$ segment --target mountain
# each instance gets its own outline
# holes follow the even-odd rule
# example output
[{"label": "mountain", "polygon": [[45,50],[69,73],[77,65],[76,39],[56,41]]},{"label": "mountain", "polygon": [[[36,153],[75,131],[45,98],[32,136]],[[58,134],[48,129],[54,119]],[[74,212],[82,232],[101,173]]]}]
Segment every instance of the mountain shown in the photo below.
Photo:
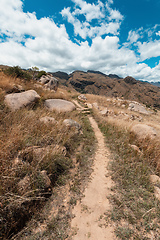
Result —
[{"label": "mountain", "polygon": [[86,72],[82,71],[75,71],[69,75],[68,76],[67,78],[59,78],[58,75],[56,76],[63,85],[69,86],[73,88],[82,93],[87,93],[99,95],[104,95],[109,97],[113,97],[126,99],[143,103],[149,106],[160,108],[160,88],[151,84],[147,82],[142,82],[137,80],[132,77],[129,76],[123,79],[118,76],[113,74],[107,75],[102,73],[98,71],[94,71],[90,70]]},{"label": "mountain", "polygon": [[151,84],[156,86],[159,87],[160,87],[160,82],[151,82]]}]

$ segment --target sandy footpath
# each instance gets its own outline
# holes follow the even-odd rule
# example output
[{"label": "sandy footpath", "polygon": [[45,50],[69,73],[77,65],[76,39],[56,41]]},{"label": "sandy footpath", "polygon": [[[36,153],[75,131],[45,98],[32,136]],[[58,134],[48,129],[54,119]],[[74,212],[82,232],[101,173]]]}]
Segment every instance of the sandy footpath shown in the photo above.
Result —
[{"label": "sandy footpath", "polygon": [[109,162],[109,156],[110,154],[108,150],[105,145],[104,138],[95,120],[91,116],[89,119],[92,127],[93,127],[98,143],[97,148],[95,155],[93,170],[90,181],[84,192],[84,198],[77,204],[73,210],[74,217],[71,224],[72,229],[74,229],[75,234],[72,239],[75,240],[83,240],[87,239],[98,240],[104,240],[102,239],[112,240],[116,239],[113,232],[113,227],[109,226],[105,227],[104,224],[105,222],[104,217],[104,213],[111,207],[107,198],[110,194],[110,189],[113,184],[111,178],[107,169],[107,166]]}]

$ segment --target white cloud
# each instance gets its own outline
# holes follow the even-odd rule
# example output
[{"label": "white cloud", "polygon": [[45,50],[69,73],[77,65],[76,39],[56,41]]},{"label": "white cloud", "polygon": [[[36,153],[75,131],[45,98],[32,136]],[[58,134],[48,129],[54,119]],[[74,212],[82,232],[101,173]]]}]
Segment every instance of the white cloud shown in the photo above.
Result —
[{"label": "white cloud", "polygon": [[142,43],[140,42],[137,43],[138,47],[138,50],[140,54],[141,60],[141,61],[152,58],[152,57],[156,57],[160,56],[160,41],[158,40],[153,40],[155,41],[145,42]]},{"label": "white cloud", "polygon": [[160,31],[156,32],[156,35],[159,36],[160,36]]},{"label": "white cloud", "polygon": [[[118,10],[112,9],[113,0],[108,0],[106,5],[100,1],[94,4],[90,4],[83,0],[71,0],[75,5],[74,9],[68,8],[64,8],[61,13],[66,18],[68,22],[72,24],[76,35],[80,35],[84,41],[77,40],[78,43],[73,43],[70,38],[67,32],[64,24],[58,26],[51,18],[45,18],[37,19],[36,13],[25,13],[23,10],[23,4],[22,0],[1,0],[0,17],[0,64],[13,65],[19,65],[24,68],[36,66],[47,71],[56,71],[60,70],[68,72],[75,70],[86,70],[90,69],[102,71],[107,74],[114,73],[123,77],[130,75],[138,79],[151,80],[160,80],[160,64],[151,69],[147,64],[142,63],[138,63],[139,59],[136,55],[134,51],[129,49],[127,44],[120,45],[119,36],[120,27],[123,17]],[[158,40],[140,43],[140,40],[143,35],[143,29],[139,29],[134,31],[129,31],[128,42],[137,44],[140,55],[141,61],[148,58],[156,56],[160,56],[160,43]],[[86,39],[88,35],[92,41],[90,45]],[[80,21],[80,15],[84,16],[86,21]],[[92,26],[93,19],[97,21],[96,25]],[[158,31],[156,35],[160,35]]]},{"label": "white cloud", "polygon": [[137,42],[137,41],[140,37],[140,36],[137,32],[130,30],[128,34],[128,39],[127,40],[131,43]]},{"label": "white cloud", "polygon": [[79,0],[71,0],[80,8],[76,8],[74,12],[72,13],[76,16],[77,15],[81,15],[81,14],[85,16],[86,17],[86,21],[90,22],[94,19],[100,19],[105,17],[104,12],[104,6],[102,2],[100,1],[97,2],[97,4],[92,4],[85,2],[87,1]]},{"label": "white cloud", "polygon": [[[73,0],[71,1],[75,3],[75,7],[73,10],[70,8],[64,8],[61,12],[62,16],[67,19],[67,21],[73,25],[75,34],[81,36],[85,40],[87,36],[91,38],[96,36],[100,36],[105,34],[109,34],[118,35],[119,33],[120,26],[123,19],[123,17],[120,13],[120,12],[111,8],[110,5],[113,1],[107,1],[106,5],[104,4],[100,1],[97,2],[97,4],[92,3],[92,4],[85,2],[87,1],[79,0]],[[86,18],[85,22],[80,21],[78,18],[81,14],[82,15]],[[94,18],[97,22],[96,26],[92,26],[91,22]]]},{"label": "white cloud", "polygon": [[109,19],[110,21],[113,20],[119,21],[123,20],[123,17],[119,11],[117,10],[110,9],[110,14]]}]

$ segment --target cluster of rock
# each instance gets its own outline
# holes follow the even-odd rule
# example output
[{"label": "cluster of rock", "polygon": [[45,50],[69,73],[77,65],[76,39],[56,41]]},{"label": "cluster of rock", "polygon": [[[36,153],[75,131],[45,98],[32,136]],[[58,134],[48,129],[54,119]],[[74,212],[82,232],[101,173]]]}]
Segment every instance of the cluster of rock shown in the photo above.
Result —
[{"label": "cluster of rock", "polygon": [[[30,90],[20,93],[14,93],[6,95],[4,100],[7,106],[13,111],[14,111],[32,104],[36,103],[40,98],[36,91],[32,90]],[[45,100],[44,104],[47,108],[48,110],[52,111],[65,112],[69,112],[75,110],[76,108],[74,104],[72,102],[60,99],[47,99],[49,100]]]},{"label": "cluster of rock", "polygon": [[[55,154],[57,153],[65,156],[67,151],[65,147],[62,147],[58,145],[50,145],[44,148],[35,146],[27,148],[19,152],[17,156],[13,162],[13,168],[16,170],[24,167],[29,168],[32,163],[33,159],[37,159],[37,163],[43,161],[47,154]],[[22,92],[7,94],[5,97],[5,103],[12,111],[16,111],[29,105],[34,104],[41,98],[35,90],[30,90]],[[76,109],[75,105],[72,102],[61,99],[47,99],[44,103],[45,107],[50,111],[64,112],[68,112],[72,111]],[[17,185],[18,190],[19,194],[27,196],[28,192],[30,194],[32,187],[31,187],[33,179],[28,174],[22,179],[21,179]],[[51,191],[51,183],[50,179],[45,170],[37,172],[39,178],[43,183],[41,188],[37,192],[38,195],[42,192]],[[71,128],[73,127],[79,132],[81,128],[81,125],[75,121],[71,119],[65,119],[63,122],[64,127]],[[55,124],[58,122],[52,117],[48,116],[44,116],[39,119],[43,124]],[[40,80],[45,84],[51,84],[52,86],[51,81],[46,83],[47,75]]]},{"label": "cluster of rock", "polygon": [[[87,106],[91,108],[93,107],[97,109],[101,115],[105,117],[107,116],[118,117],[122,116],[127,120],[136,120],[140,122],[143,120],[141,116],[133,114],[131,115],[122,111],[116,112],[116,113],[112,110],[108,110],[107,108],[101,107],[96,103],[90,104],[87,103]],[[144,124],[136,124],[131,127],[130,131],[134,133],[139,139],[144,139],[148,137],[148,138],[152,139],[156,137],[157,135],[157,134],[156,130],[152,127],[148,125]],[[131,102],[130,104],[129,102],[129,106],[128,110],[138,112],[142,114],[148,115],[152,113],[152,112],[146,110],[145,107],[140,104],[136,102]],[[118,103],[121,103],[121,106],[124,105],[123,100],[119,100]],[[117,102],[113,102],[116,104],[117,104]],[[109,98],[108,101],[111,101]],[[119,105],[120,107],[120,104]],[[126,105],[125,106],[126,108]]]},{"label": "cluster of rock", "polygon": [[59,83],[59,82],[55,77],[54,78],[52,74],[46,74],[48,75],[44,75],[40,78],[39,82],[44,85],[44,88],[51,90],[57,91]]}]

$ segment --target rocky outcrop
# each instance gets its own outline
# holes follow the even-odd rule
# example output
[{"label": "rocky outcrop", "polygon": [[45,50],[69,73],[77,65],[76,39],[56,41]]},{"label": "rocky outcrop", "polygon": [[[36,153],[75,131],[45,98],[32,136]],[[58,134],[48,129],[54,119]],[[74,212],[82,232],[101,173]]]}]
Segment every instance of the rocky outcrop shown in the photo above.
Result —
[{"label": "rocky outcrop", "polygon": [[39,82],[43,84],[45,85],[43,86],[47,89],[49,89],[52,90],[57,91],[59,82],[56,78],[54,78],[52,74],[46,74],[48,75],[44,75],[40,78]]},{"label": "rocky outcrop", "polygon": [[48,110],[52,111],[65,112],[70,112],[76,109],[75,105],[72,102],[60,99],[49,99],[45,101],[45,105],[48,109]]},{"label": "rocky outcrop", "polygon": [[37,93],[36,91],[32,90],[28,90],[28,91],[20,93],[15,93],[9,94],[5,96],[5,102],[8,107],[13,111],[17,110],[23,107],[25,107],[36,102],[40,99],[40,97]]},{"label": "rocky outcrop", "polygon": [[146,108],[144,106],[137,102],[133,102],[129,104],[128,110],[138,112],[142,114],[149,115],[153,112],[146,110]]},{"label": "rocky outcrop", "polygon": [[132,131],[139,139],[143,139],[147,137],[151,138],[152,140],[155,136],[156,138],[157,133],[155,129],[152,127],[145,124],[138,124],[134,125],[131,129],[131,133]]},{"label": "rocky outcrop", "polygon": [[71,87],[84,94],[85,93],[100,95],[103,95],[110,98],[115,97],[122,98],[126,100],[134,101],[142,103],[144,103],[149,106],[155,107],[156,108],[160,108],[160,93],[159,88],[148,83],[139,81],[129,76],[123,79],[113,74],[109,75],[106,75],[100,72],[94,71],[82,72],[84,71],[74,71],[73,73],[69,75],[69,79],[65,80],[59,79],[59,81],[67,86]]},{"label": "rocky outcrop", "polygon": [[128,77],[124,78],[124,82],[132,85],[135,84],[137,84],[137,80],[130,76],[126,76]]}]

